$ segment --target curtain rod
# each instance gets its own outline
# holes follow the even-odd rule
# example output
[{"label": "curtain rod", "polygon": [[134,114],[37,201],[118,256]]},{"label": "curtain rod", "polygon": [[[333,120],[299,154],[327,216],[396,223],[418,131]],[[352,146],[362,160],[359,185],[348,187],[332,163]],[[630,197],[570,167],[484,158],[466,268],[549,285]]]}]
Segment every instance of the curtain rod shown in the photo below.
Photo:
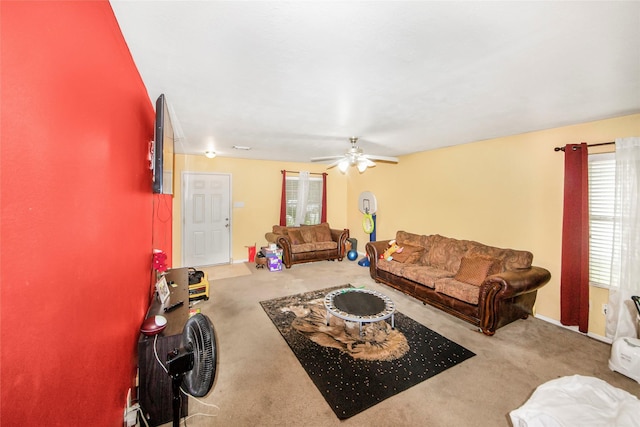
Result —
[{"label": "curtain rod", "polygon": [[[281,170],[281,173],[287,172],[288,173],[300,173],[300,171],[293,171],[285,170]],[[309,172],[310,175],[328,175],[325,173],[315,173]]]},{"label": "curtain rod", "polygon": [[[606,145],[611,145],[616,143],[612,141],[613,142],[608,142],[592,144],[588,144],[587,147],[601,146]],[[565,151],[565,147],[556,147],[555,146],[554,151]],[[576,148],[577,147],[572,148],[575,150]]]}]

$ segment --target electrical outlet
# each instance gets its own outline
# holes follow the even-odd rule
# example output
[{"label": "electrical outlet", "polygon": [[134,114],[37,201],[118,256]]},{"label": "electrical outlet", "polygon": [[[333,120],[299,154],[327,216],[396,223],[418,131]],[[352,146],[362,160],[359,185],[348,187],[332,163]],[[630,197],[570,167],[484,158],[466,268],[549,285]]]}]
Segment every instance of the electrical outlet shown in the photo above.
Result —
[{"label": "electrical outlet", "polygon": [[128,427],[133,427],[137,425],[137,413],[139,409],[139,406],[140,405],[136,404],[131,407],[128,408],[125,412],[124,418],[125,426]]},{"label": "electrical outlet", "polygon": [[130,405],[130,399],[131,389],[129,388],[126,399],[125,404],[124,413],[123,418],[125,423],[125,427],[127,424],[127,416],[129,411]]},{"label": "electrical outlet", "polygon": [[602,304],[602,314],[605,315],[607,314],[608,308],[608,304]]},{"label": "electrical outlet", "polygon": [[126,405],[124,411],[124,425],[127,427],[132,427],[137,425],[137,411],[139,410],[139,406],[137,403],[132,405],[131,396],[132,391],[130,387],[127,392]]}]

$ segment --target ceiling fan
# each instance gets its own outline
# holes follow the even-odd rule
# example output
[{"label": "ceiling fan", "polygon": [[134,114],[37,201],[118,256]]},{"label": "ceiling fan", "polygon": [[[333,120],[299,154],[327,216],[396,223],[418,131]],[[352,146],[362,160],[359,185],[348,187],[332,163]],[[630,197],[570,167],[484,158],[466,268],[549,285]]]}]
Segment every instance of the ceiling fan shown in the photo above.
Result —
[{"label": "ceiling fan", "polygon": [[372,155],[364,154],[363,150],[357,145],[358,137],[351,137],[349,140],[351,144],[351,148],[343,155],[336,156],[320,157],[311,158],[311,162],[317,162],[330,160],[334,160],[334,162],[328,165],[327,169],[337,166],[342,173],[345,173],[349,166],[356,166],[361,173],[365,171],[368,167],[372,167],[376,165],[373,161],[374,160],[393,163],[398,163],[399,159],[395,157]]}]

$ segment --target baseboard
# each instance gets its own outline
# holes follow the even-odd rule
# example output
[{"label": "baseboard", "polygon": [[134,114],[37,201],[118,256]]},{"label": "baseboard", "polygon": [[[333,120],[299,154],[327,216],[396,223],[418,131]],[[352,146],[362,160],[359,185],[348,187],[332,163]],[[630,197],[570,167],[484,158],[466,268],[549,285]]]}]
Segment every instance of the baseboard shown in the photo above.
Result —
[{"label": "baseboard", "polygon": [[596,340],[609,344],[612,344],[612,339],[596,334],[589,332],[585,334],[579,331],[577,326],[567,326],[562,324],[558,321],[554,319],[541,315],[535,313],[534,317],[549,323],[553,324],[580,334],[585,335]]}]

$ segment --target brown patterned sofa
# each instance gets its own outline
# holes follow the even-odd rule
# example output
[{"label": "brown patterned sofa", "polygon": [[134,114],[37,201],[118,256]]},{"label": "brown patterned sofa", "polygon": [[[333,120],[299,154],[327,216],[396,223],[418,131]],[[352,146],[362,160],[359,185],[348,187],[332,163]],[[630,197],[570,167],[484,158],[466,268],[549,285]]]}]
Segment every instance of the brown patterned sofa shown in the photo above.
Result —
[{"label": "brown patterned sofa", "polygon": [[532,311],[538,289],[547,283],[551,276],[548,270],[530,265],[534,257],[530,252],[492,247],[473,241],[459,240],[438,235],[419,235],[399,230],[396,234],[396,243],[405,249],[399,254],[393,254],[391,260],[380,259],[380,255],[389,247],[389,240],[366,243],[366,251],[370,261],[370,275],[375,281],[388,285],[470,323],[480,328],[485,335],[493,335],[497,329],[518,319],[526,319]]},{"label": "brown patterned sofa", "polygon": [[305,225],[298,227],[287,227],[274,225],[271,232],[266,233],[265,237],[268,242],[277,244],[283,251],[283,263],[288,269],[294,264],[324,260],[335,260],[342,261],[345,255],[345,245],[349,235],[349,229],[332,229],[327,222],[316,225]]}]

